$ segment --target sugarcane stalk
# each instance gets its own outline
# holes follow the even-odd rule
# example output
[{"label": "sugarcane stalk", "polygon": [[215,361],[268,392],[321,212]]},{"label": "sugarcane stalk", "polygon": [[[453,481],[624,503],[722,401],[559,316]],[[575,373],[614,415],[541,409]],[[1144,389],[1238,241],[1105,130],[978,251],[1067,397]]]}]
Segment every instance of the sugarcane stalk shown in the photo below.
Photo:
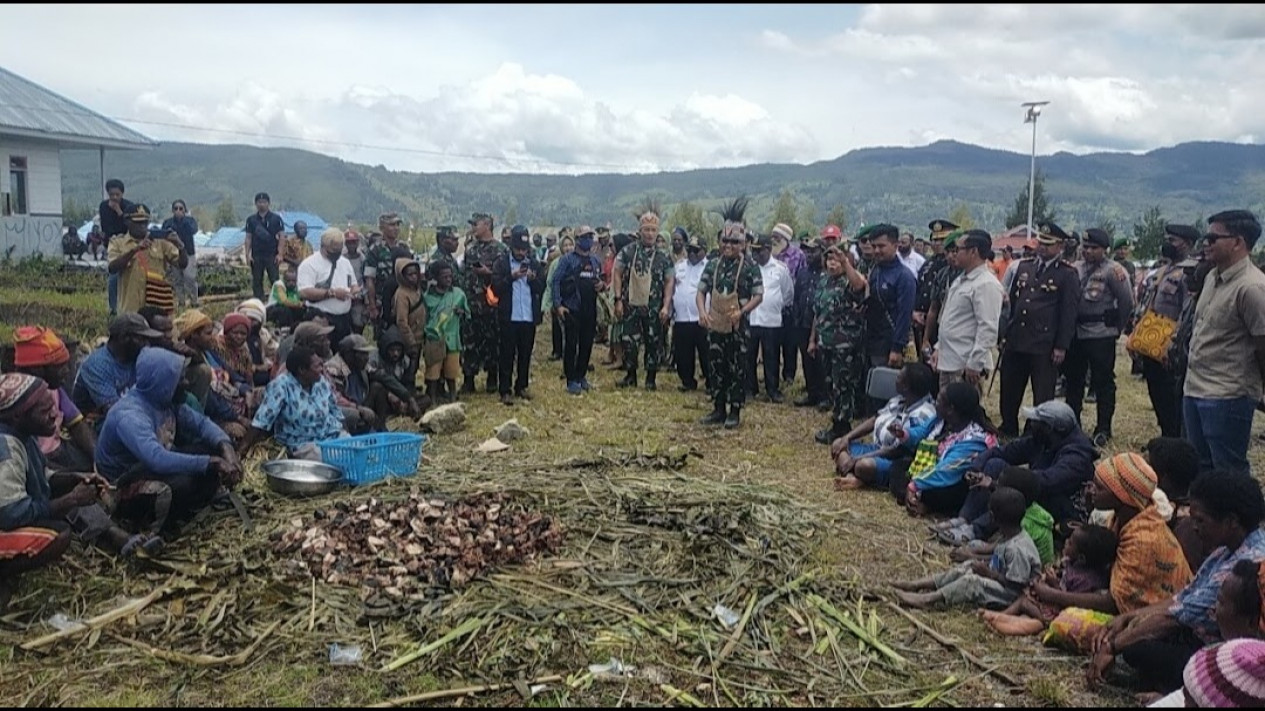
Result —
[{"label": "sugarcane stalk", "polygon": [[878,639],[870,634],[847,615],[840,611],[823,598],[815,594],[810,594],[805,598],[823,613],[838,623],[861,641],[887,659],[898,666],[906,664],[907,660]]},{"label": "sugarcane stalk", "polygon": [[388,672],[393,671],[435,651],[454,641],[474,632],[486,624],[490,619],[490,617],[469,619],[440,638],[394,660],[383,667],[382,672]]}]

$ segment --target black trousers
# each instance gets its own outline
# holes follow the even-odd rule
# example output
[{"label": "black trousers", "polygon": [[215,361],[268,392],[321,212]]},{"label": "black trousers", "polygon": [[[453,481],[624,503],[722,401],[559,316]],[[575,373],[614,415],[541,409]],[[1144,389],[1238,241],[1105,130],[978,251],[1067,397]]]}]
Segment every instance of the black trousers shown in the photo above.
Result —
[{"label": "black trousers", "polygon": [[814,355],[808,352],[808,337],[806,336],[799,346],[804,369],[806,394],[809,400],[819,402],[828,398],[827,373],[827,366],[825,359],[826,349],[819,349]]},{"label": "black trousers", "polygon": [[1090,385],[1097,398],[1097,422],[1093,433],[1111,433],[1115,407],[1116,395],[1115,375],[1116,345],[1117,337],[1091,339],[1073,339],[1063,367],[1066,401],[1080,420],[1082,410],[1087,371]]},{"label": "black trousers", "polygon": [[334,330],[329,335],[331,346],[336,353],[341,340],[352,333],[351,324],[351,317],[350,313],[335,315],[324,312],[318,309],[310,308],[308,312],[309,319],[315,316],[319,316],[325,319]]},{"label": "black trousers", "polygon": [[[561,320],[561,328],[556,329],[563,334],[563,343],[562,350],[564,375],[568,384],[586,379],[596,332],[597,313],[595,308],[587,312],[582,310],[573,312],[569,311],[567,317]],[[559,322],[556,318],[555,323]]]},{"label": "black trousers", "polygon": [[1182,400],[1177,381],[1173,374],[1162,364],[1149,358],[1139,356],[1138,360],[1142,363],[1142,372],[1146,381],[1150,398],[1162,436],[1167,437],[1181,437],[1181,406]]},{"label": "black trousers", "polygon": [[[781,351],[782,357],[782,379],[788,383],[794,380],[798,371],[798,365],[797,356],[807,360],[807,343],[810,333],[810,329],[800,327],[783,325]],[[807,377],[808,366],[805,362],[804,369]]]},{"label": "black trousers", "polygon": [[1019,432],[1018,415],[1027,385],[1031,382],[1034,405],[1054,399],[1058,368],[1054,365],[1048,352],[1039,354],[1007,352],[1003,356],[1000,371],[1000,388],[1001,430],[1005,433],[1015,433]]},{"label": "black trousers", "polygon": [[563,356],[564,340],[564,326],[561,320],[556,313],[551,313],[551,336],[552,356],[559,357]]},{"label": "black trousers", "polygon": [[748,391],[754,393],[758,391],[757,362],[759,355],[763,352],[763,369],[766,394],[780,393],[780,362],[782,334],[782,328],[760,327],[752,326],[750,347],[747,355],[746,372],[746,386]]},{"label": "black trousers", "polygon": [[516,379],[513,385],[513,391],[517,393],[528,389],[530,365],[536,334],[536,326],[534,322],[502,322],[500,332],[502,340],[500,349],[499,378],[499,390],[502,395],[511,393],[511,376],[516,373]]},{"label": "black trousers", "polygon": [[1138,671],[1140,685],[1148,691],[1168,693],[1182,688],[1184,668],[1193,655],[1205,645],[1185,627],[1163,638],[1135,643],[1120,650],[1120,655],[1130,666]]},{"label": "black trousers", "polygon": [[[252,288],[255,299],[266,300],[273,284],[278,280],[279,276],[278,266],[275,261],[275,257],[268,257],[252,256],[251,272],[252,276]],[[269,280],[265,285],[262,279],[266,272]]]},{"label": "black trousers", "polygon": [[707,330],[696,322],[681,322],[673,324],[672,335],[675,367],[683,386],[697,388],[695,361],[704,380],[710,382],[710,365],[708,357],[708,349]]}]

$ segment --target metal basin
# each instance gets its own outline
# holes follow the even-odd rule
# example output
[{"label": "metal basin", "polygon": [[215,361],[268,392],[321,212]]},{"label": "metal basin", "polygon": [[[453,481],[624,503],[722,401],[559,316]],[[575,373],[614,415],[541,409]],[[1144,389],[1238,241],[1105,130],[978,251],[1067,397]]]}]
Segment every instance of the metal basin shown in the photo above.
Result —
[{"label": "metal basin", "polygon": [[303,460],[286,459],[266,462],[262,465],[269,487],[275,492],[289,496],[312,496],[330,493],[343,482],[343,474],[339,469],[323,463]]}]

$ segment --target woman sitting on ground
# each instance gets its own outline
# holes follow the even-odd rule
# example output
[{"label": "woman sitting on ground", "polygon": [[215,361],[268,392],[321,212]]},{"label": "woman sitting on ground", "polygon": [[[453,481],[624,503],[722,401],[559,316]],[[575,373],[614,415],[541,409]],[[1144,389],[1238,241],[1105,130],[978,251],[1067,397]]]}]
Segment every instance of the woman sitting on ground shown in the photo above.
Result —
[{"label": "woman sitting on ground", "polygon": [[[937,375],[923,363],[910,363],[900,370],[896,380],[897,393],[877,415],[868,419],[832,443],[831,452],[836,468],[836,489],[858,489],[867,486],[886,488],[894,460],[912,460],[917,444],[938,424],[935,399],[938,383]],[[872,434],[873,442],[863,443],[857,441]]]},{"label": "woman sitting on ground", "polygon": [[238,305],[236,312],[248,317],[252,324],[246,341],[255,369],[255,386],[266,388],[279,346],[279,341],[265,325],[267,319],[266,310],[262,302],[257,299],[249,299]]},{"label": "woman sitting on ground", "polygon": [[[964,477],[973,459],[979,454],[996,445],[996,430],[981,407],[979,390],[964,381],[946,385],[937,398],[936,407],[940,422],[921,444],[906,477],[893,475],[892,490],[900,502],[907,506],[912,515],[953,515],[959,510],[970,487]],[[896,490],[897,485],[904,485],[904,491]]]},{"label": "woman sitting on ground", "polygon": [[[246,419],[252,416],[263,396],[263,387],[256,384],[257,377],[261,377],[266,385],[271,364],[256,365],[247,344],[251,329],[251,319],[239,313],[231,313],[224,318],[223,331],[212,349],[205,354],[208,364],[226,374],[229,388],[216,387],[218,392],[230,401],[236,411]],[[217,377],[217,382],[222,386],[224,380]]]}]

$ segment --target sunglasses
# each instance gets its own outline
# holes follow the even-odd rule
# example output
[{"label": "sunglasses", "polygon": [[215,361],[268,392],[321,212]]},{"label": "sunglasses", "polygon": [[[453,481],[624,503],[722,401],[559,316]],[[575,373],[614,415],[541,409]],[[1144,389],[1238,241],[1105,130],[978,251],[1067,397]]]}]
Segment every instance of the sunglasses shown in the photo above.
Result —
[{"label": "sunglasses", "polygon": [[740,244],[746,241],[740,238],[725,238],[720,241],[724,244]]},{"label": "sunglasses", "polygon": [[1236,237],[1236,235],[1228,234],[1219,234],[1210,232],[1203,235],[1203,240],[1210,244],[1214,243],[1219,240],[1228,238],[1232,239]]}]

